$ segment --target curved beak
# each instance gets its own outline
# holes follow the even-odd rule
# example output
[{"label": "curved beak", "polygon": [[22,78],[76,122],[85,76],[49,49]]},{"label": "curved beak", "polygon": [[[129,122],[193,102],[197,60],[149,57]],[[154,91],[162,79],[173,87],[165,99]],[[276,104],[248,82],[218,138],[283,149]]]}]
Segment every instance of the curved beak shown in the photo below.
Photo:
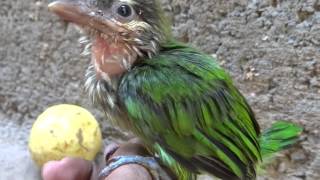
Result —
[{"label": "curved beak", "polygon": [[110,33],[110,31],[123,32],[127,30],[122,27],[118,25],[115,21],[111,20],[111,18],[102,14],[102,13],[92,9],[86,4],[84,2],[71,0],[56,0],[48,5],[49,10],[57,15],[64,20],[81,26],[86,26],[94,29],[100,32],[101,33]]}]

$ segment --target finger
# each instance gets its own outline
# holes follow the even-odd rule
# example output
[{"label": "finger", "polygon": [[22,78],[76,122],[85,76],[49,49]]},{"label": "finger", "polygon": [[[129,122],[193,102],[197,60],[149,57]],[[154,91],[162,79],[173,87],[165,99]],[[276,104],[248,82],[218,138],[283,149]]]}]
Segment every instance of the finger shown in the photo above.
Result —
[{"label": "finger", "polygon": [[50,161],[48,162],[43,166],[41,174],[42,178],[42,179],[47,180],[52,180],[56,178],[55,175],[58,169],[58,164],[57,162],[59,161]]},{"label": "finger", "polygon": [[65,158],[60,161],[51,161],[47,163],[43,166],[42,173],[42,178],[45,180],[86,180],[90,177],[92,168],[92,163],[89,161],[78,158],[72,158],[69,157]]}]

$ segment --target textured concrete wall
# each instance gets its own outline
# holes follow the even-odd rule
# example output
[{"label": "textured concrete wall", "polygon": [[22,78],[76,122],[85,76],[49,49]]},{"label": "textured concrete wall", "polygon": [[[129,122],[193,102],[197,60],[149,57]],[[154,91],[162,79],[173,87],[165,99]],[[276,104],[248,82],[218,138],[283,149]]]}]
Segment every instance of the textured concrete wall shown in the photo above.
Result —
[{"label": "textured concrete wall", "polygon": [[[289,151],[282,154],[268,169],[265,175],[260,178],[273,179],[320,179],[320,136],[319,132],[320,124],[320,0],[214,0],[164,0],[163,4],[173,23],[175,34],[194,45],[211,54],[218,57],[219,61],[231,74],[240,90],[245,94],[263,127],[267,127],[273,121],[279,119],[289,120],[305,126],[305,132],[301,138],[301,143]],[[40,112],[50,105],[61,103],[73,103],[88,107],[101,121],[104,117],[99,113],[99,109],[92,107],[87,97],[82,90],[82,78],[89,59],[80,56],[81,48],[77,40],[81,35],[71,27],[64,31],[63,26],[56,17],[48,13],[46,6],[47,1],[25,0],[1,0],[0,7],[0,146],[12,149],[0,148],[0,161],[5,167],[6,171],[0,171],[0,177],[7,178],[14,173],[21,172],[30,167],[22,167],[17,170],[13,165],[12,158],[4,155],[11,151],[21,155],[20,160],[28,156],[26,152],[26,139],[32,122]],[[118,140],[126,137],[104,122],[104,135],[110,140]]]}]

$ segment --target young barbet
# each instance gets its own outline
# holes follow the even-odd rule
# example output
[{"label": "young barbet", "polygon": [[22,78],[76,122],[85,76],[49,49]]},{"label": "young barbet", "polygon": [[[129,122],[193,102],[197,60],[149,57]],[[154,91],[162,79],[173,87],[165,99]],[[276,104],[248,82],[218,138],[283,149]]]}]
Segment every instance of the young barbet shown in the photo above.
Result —
[{"label": "young barbet", "polygon": [[[91,40],[86,49],[91,49],[91,63],[87,71],[85,87],[93,101],[101,105],[109,118],[120,126],[131,131],[141,138],[149,150],[164,164],[172,169],[180,180],[195,179],[198,173],[207,173],[226,180],[239,179],[256,179],[256,168],[263,158],[286,147],[295,142],[296,138],[301,131],[300,127],[284,122],[277,122],[269,129],[261,133],[253,112],[244,98],[234,85],[230,77],[218,64],[214,58],[198,50],[177,41],[172,37],[170,28],[159,5],[156,0],[56,0],[49,5],[49,9],[62,18],[79,26],[88,36]],[[135,159],[141,162],[151,159]]]}]

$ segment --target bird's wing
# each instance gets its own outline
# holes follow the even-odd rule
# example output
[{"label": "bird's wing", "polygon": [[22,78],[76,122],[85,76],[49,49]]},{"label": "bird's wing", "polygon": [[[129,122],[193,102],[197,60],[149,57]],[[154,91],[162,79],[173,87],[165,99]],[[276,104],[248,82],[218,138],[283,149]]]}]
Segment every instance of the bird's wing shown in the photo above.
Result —
[{"label": "bird's wing", "polygon": [[164,51],[159,55],[137,66],[124,76],[119,87],[119,100],[128,114],[132,130],[147,142],[159,145],[178,162],[195,171],[205,171],[221,178],[233,179],[255,177],[255,164],[260,158],[260,153],[258,141],[259,127],[250,108],[243,97],[233,85],[229,75],[224,70],[220,68],[212,58],[197,52],[189,48],[179,48]]}]

